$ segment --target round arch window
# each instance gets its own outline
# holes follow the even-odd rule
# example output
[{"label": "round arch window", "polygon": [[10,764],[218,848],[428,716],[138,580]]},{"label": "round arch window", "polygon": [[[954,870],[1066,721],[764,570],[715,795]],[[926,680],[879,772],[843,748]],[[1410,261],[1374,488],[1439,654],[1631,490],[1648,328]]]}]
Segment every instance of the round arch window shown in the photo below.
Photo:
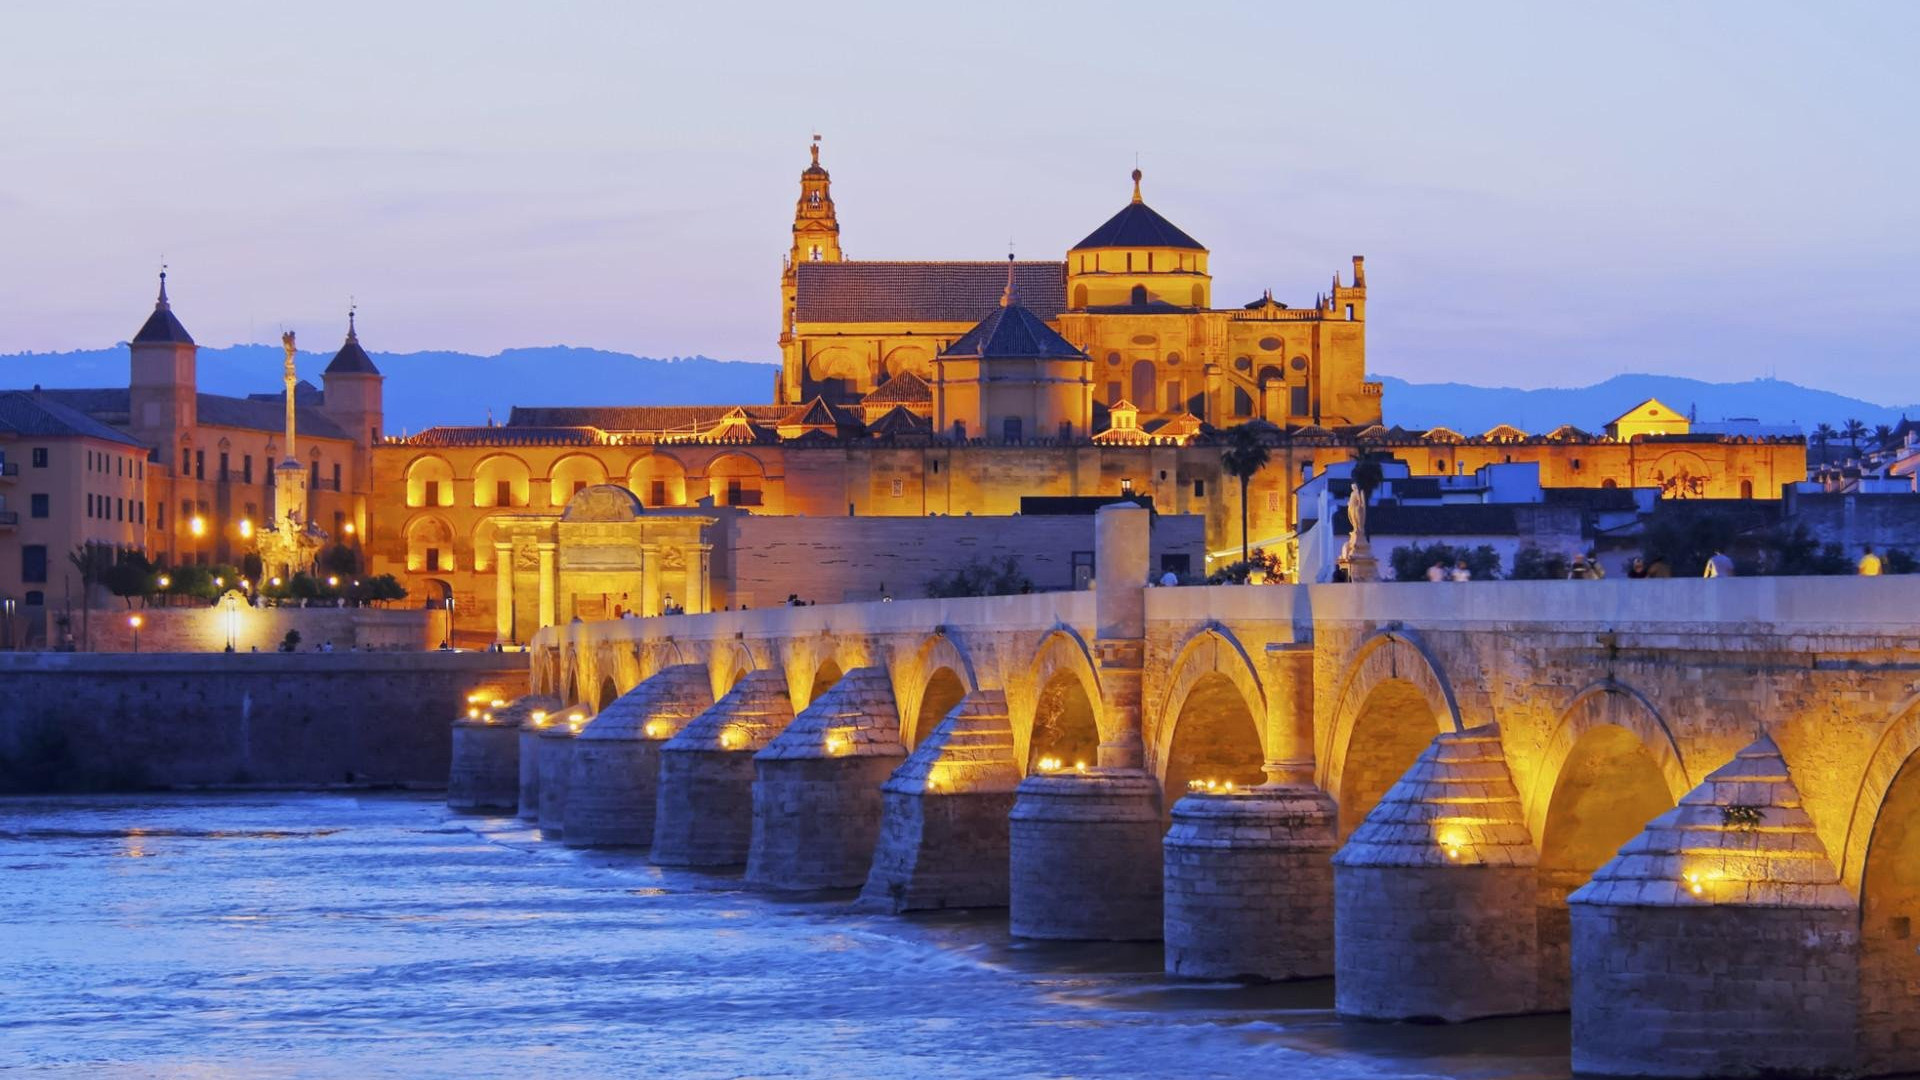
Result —
[{"label": "round arch window", "polygon": [[1290,361],[1290,365],[1294,371],[1305,371],[1308,366],[1308,362],[1306,358],[1302,356],[1296,356]]},{"label": "round arch window", "polygon": [[1276,337],[1269,336],[1261,339],[1258,343],[1260,350],[1269,352],[1278,351],[1282,346],[1282,341]]},{"label": "round arch window", "polygon": [[1109,352],[1106,362],[1111,366],[1118,366],[1121,362],[1121,355],[1117,352]]},{"label": "round arch window", "polygon": [[1236,369],[1243,372],[1250,371],[1252,367],[1252,359],[1248,356],[1240,356],[1235,359],[1234,364]]},{"label": "round arch window", "polygon": [[1165,362],[1169,367],[1178,366],[1181,362],[1181,355],[1177,352],[1171,352],[1165,357]]}]

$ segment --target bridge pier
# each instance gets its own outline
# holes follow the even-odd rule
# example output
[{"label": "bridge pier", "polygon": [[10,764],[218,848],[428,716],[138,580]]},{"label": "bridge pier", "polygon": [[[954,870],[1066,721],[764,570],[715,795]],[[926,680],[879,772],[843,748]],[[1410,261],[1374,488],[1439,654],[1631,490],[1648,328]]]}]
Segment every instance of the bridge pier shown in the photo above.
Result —
[{"label": "bridge pier", "polygon": [[453,722],[447,802],[451,810],[475,813],[516,812],[518,807],[520,767],[520,726],[534,710],[558,707],[557,700],[527,694],[497,709],[475,702],[468,715]]},{"label": "bridge pier", "polygon": [[664,668],[606,706],[572,743],[562,837],[566,846],[649,846],[653,839],[660,767],[660,748],[692,719],[713,705],[710,679],[705,666],[687,664]]},{"label": "bridge pier", "polygon": [[900,724],[889,678],[883,668],[867,667],[848,672],[796,717],[786,729],[754,757],[753,818],[746,881],[779,891],[860,887],[868,878],[879,833],[883,806],[882,786],[907,753],[900,741]]},{"label": "bridge pier", "polygon": [[1172,810],[1172,825],[1164,840],[1165,968],[1168,974],[1204,978],[1254,977],[1277,980],[1325,976],[1334,972],[1333,869],[1330,860],[1337,845],[1336,806],[1327,794],[1308,786],[1264,787],[1233,794],[1200,793],[1181,797]]},{"label": "bridge pier", "polygon": [[1017,937],[1065,940],[1158,940],[1162,934],[1161,803],[1159,784],[1150,776],[1134,770],[1033,774],[1020,783],[1010,817],[1010,932]]},{"label": "bridge pier", "polygon": [[1570,897],[1573,970],[1573,1068],[1579,1074],[1681,1078],[1844,1075],[1858,1071],[1859,914],[1852,895],[1841,886],[1775,743],[1765,734],[1644,830]]},{"label": "bridge pier", "polygon": [[574,739],[588,718],[585,706],[576,706],[557,715],[549,716],[547,725],[539,731],[536,739],[538,780],[536,825],[552,839],[563,835],[569,776]]},{"label": "bridge pier", "polygon": [[943,908],[1008,906],[1009,816],[1020,779],[1013,755],[1014,742],[1006,699],[1001,691],[977,691],[967,694],[883,785],[882,822],[870,872],[858,903],[862,908],[892,912]]},{"label": "bridge pier", "polygon": [[1536,1007],[1537,952],[1535,868],[1538,860],[1494,725],[1439,735],[1386,794],[1334,858],[1336,1011],[1342,1016],[1369,1019],[1458,1021],[1533,1011]]},{"label": "bridge pier", "polygon": [[657,806],[651,860],[658,865],[709,867],[737,866],[746,862],[752,835],[754,755],[794,719],[784,675],[776,669],[747,672],[731,690],[661,746]]},{"label": "bridge pier", "polygon": [[549,721],[547,711],[535,709],[522,723],[518,730],[518,796],[517,817],[537,823],[539,815],[539,790],[540,734]]}]

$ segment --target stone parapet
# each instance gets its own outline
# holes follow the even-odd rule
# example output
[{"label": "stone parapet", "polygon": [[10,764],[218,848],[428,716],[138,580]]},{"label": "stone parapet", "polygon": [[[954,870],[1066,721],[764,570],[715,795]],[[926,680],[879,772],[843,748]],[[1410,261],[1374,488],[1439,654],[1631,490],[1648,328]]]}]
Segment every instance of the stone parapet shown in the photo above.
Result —
[{"label": "stone parapet", "polygon": [[1569,898],[1572,929],[1573,1066],[1578,1073],[1598,1075],[1680,1077],[1832,1076],[1858,1071],[1859,916],[1852,895],[1842,886],[1777,746],[1764,734],[1645,829]]},{"label": "stone parapet", "polygon": [[849,672],[804,710],[755,757],[752,834],[745,879],[758,886],[787,890],[860,887],[869,875],[883,810],[882,786],[907,752],[900,742],[899,717],[886,671],[870,666]]},{"label": "stone parapet", "polygon": [[1010,818],[1010,933],[1019,937],[1066,940],[1159,940],[1163,927],[1161,834],[1163,819],[1159,783],[1149,775],[1135,771],[1095,771],[1031,775],[1020,784]]},{"label": "stone parapet", "polygon": [[563,836],[567,846],[647,846],[652,843],[657,805],[660,748],[690,721],[713,705],[710,679],[704,666],[688,664],[664,668],[609,704],[574,739],[570,764]]},{"label": "stone parapet", "polygon": [[1168,974],[1200,978],[1291,979],[1331,975],[1334,965],[1334,889],[1331,857],[1337,845],[1336,806],[1328,795],[1311,786],[1264,787],[1235,794],[1196,793],[1181,798],[1171,810],[1172,825],[1164,840],[1165,963]]},{"label": "stone parapet", "polygon": [[858,904],[867,910],[897,911],[1008,905],[1009,816],[1020,779],[1007,703],[1000,691],[976,691],[965,696],[884,783],[881,825],[869,875]]},{"label": "stone parapet", "polygon": [[1457,1021],[1532,1011],[1536,1008],[1537,950],[1536,854],[1494,725],[1438,736],[1385,795],[1334,858],[1336,1012],[1353,1018]]},{"label": "stone parapet", "polygon": [[747,860],[752,836],[754,756],[794,719],[784,675],[776,669],[747,672],[732,689],[660,747],[659,781],[651,859],[655,864],[712,867],[738,866]]}]

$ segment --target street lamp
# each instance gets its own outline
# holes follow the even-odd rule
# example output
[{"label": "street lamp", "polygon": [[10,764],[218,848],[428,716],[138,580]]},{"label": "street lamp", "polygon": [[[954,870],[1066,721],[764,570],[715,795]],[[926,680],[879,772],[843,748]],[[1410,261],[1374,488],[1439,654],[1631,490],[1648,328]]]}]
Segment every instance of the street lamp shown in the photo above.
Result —
[{"label": "street lamp", "polygon": [[189,520],[189,531],[194,540],[194,548],[195,562],[199,563],[200,543],[206,532],[206,523],[203,517],[196,515]]},{"label": "street lamp", "polygon": [[139,631],[143,622],[142,616],[138,614],[133,614],[128,617],[128,623],[132,631],[133,652],[137,654],[139,650]]},{"label": "street lamp", "polygon": [[242,518],[239,523],[238,528],[239,535],[244,539],[252,538],[253,530],[253,525],[249,518]]}]

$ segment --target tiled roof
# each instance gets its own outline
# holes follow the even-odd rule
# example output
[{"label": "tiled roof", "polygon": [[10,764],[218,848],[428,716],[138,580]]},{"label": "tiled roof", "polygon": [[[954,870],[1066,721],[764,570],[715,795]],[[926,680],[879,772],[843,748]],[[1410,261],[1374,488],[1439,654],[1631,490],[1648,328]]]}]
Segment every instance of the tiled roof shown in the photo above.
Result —
[{"label": "tiled roof", "polygon": [[440,426],[427,429],[398,441],[408,445],[429,446],[586,446],[606,444],[611,441],[605,432],[597,428],[584,426],[554,427],[514,426]]},{"label": "tiled roof", "polygon": [[171,310],[165,287],[165,272],[160,277],[159,295],[153,312],[132,339],[134,344],[194,344],[193,339]]},{"label": "tiled roof", "polygon": [[1085,354],[1052,329],[1037,315],[1025,307],[1021,301],[996,308],[940,355],[946,357],[1027,359],[1068,358],[1085,358]]},{"label": "tiled roof", "polygon": [[902,406],[896,406],[872,423],[868,429],[872,435],[882,437],[895,437],[930,434],[931,422]]},{"label": "tiled roof", "polygon": [[124,432],[95,420],[84,413],[43,393],[24,391],[0,391],[0,430],[24,436],[57,437],[87,437],[145,449],[145,445]]},{"label": "tiled roof", "polygon": [[325,374],[357,374],[378,375],[379,371],[358,341],[351,313],[349,330],[342,347],[336,354],[325,370]]},{"label": "tiled roof", "polygon": [[659,406],[514,407],[508,417],[507,428],[533,427],[541,428],[590,427],[612,432],[688,432],[708,429],[739,407],[754,421],[776,423],[792,411],[792,406],[774,405],[679,405]]},{"label": "tiled roof", "polygon": [[[1518,535],[1514,506],[1510,504],[1475,504],[1400,506],[1388,504],[1368,507],[1367,528],[1370,536],[1421,536],[1426,537],[1455,536]],[[1343,535],[1351,531],[1344,505],[1335,511],[1335,533]]]},{"label": "tiled roof", "polygon": [[[195,396],[198,424],[277,433],[284,429],[283,396],[275,394],[256,399],[202,393]],[[128,423],[130,391],[120,388],[83,389],[51,389],[44,391],[45,395],[103,422]],[[350,438],[337,424],[314,407],[295,404],[298,434],[345,441]]]},{"label": "tiled roof", "polygon": [[830,404],[818,396],[807,404],[795,409],[778,422],[782,426],[830,427],[857,429],[860,425],[858,421],[850,416],[843,408]]},{"label": "tiled roof", "polygon": [[[796,321],[803,322],[973,322],[996,308],[1006,285],[1007,270],[1004,262],[871,262],[802,262],[797,267]],[[1054,319],[1066,307],[1065,262],[1015,262],[1015,283],[1022,302],[1043,319]]]},{"label": "tiled roof", "polygon": [[932,391],[926,381],[913,372],[909,371],[895,376],[878,388],[866,395],[862,400],[862,404],[875,405],[893,403],[918,404],[932,402]]},{"label": "tiled roof", "polygon": [[1070,250],[1102,248],[1139,248],[1150,247],[1206,250],[1201,244],[1144,203],[1136,201],[1128,204]]}]

